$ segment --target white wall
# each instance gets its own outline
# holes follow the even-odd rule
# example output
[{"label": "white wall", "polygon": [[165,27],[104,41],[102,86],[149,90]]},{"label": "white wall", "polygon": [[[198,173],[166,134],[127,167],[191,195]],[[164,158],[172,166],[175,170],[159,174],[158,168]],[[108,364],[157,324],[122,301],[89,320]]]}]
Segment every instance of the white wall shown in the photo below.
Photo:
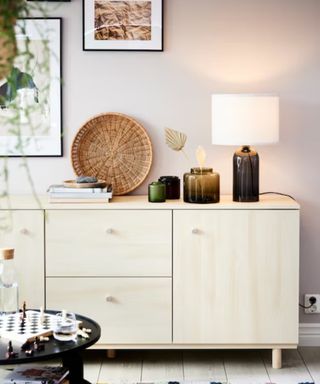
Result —
[{"label": "white wall", "polygon": [[[320,141],[320,1],[313,0],[165,0],[165,52],[82,52],[82,0],[72,0],[49,14],[63,17],[64,137],[65,156],[61,158],[40,158],[29,161],[37,191],[43,193],[49,184],[58,183],[73,176],[69,153],[72,140],[76,132],[87,119],[98,113],[116,111],[131,115],[143,124],[151,137],[154,149],[154,161],[150,175],[136,193],[145,194],[149,182],[165,174],[181,175],[195,164],[193,153],[200,143],[208,151],[208,164],[220,172],[222,194],[231,194],[231,161],[234,148],[211,146],[211,124],[210,95],[214,92],[270,92],[279,94],[281,101],[281,139],[278,145],[258,148],[261,159],[261,191],[279,191],[294,195],[302,205],[301,268],[301,293],[320,293],[320,259],[319,254],[320,204],[319,200],[320,188],[317,151]],[[164,126],[183,131],[188,135],[187,150],[192,160],[188,163],[183,156],[168,149],[164,143]],[[30,192],[23,171],[19,166],[19,159],[10,159],[10,180],[12,193]],[[302,321],[320,321],[320,316],[302,316]]]}]

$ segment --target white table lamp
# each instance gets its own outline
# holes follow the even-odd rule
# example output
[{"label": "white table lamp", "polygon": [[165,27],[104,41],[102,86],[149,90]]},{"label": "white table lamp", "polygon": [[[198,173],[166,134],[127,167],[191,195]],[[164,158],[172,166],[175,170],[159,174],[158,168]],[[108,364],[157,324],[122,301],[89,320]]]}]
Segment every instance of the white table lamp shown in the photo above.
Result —
[{"label": "white table lamp", "polygon": [[235,153],[233,159],[233,200],[243,202],[259,201],[259,157],[256,151],[249,146],[252,145],[276,143],[279,139],[279,97],[271,95],[222,94],[214,94],[212,97],[212,143],[220,145],[242,145]]}]

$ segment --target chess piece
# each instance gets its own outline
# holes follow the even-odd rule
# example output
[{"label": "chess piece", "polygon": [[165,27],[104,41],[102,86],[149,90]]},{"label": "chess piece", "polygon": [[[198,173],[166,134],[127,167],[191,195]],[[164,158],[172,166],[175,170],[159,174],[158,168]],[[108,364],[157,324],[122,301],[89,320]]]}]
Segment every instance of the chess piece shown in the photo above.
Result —
[{"label": "chess piece", "polygon": [[13,351],[12,342],[13,341],[9,341],[8,343],[7,350],[7,354],[8,356],[6,357],[10,357],[10,353],[11,355]]},{"label": "chess piece", "polygon": [[9,341],[8,344],[7,348],[6,357],[8,359],[17,357],[18,354],[13,351],[12,341]]},{"label": "chess piece", "polygon": [[85,332],[84,329],[78,329],[77,332],[77,336],[79,336],[85,339],[88,339],[89,337],[88,333]]},{"label": "chess piece", "polygon": [[31,349],[32,345],[29,341],[26,341],[23,345],[22,343],[21,350],[25,352],[26,351]]},{"label": "chess piece", "polygon": [[25,319],[26,319],[26,303],[24,300],[23,304],[22,313],[22,318]]},{"label": "chess piece", "polygon": [[20,317],[20,322],[23,323],[24,323],[24,322],[26,318],[26,303],[24,300],[22,310]]},{"label": "chess piece", "polygon": [[33,356],[34,352],[34,350],[32,349],[29,349],[25,350],[25,355],[28,356]]},{"label": "chess piece", "polygon": [[32,343],[31,343],[28,341],[27,341],[21,346],[21,350],[24,351],[26,356],[32,356],[34,352],[32,348]]},{"label": "chess piece", "polygon": [[44,351],[45,347],[43,343],[40,343],[40,339],[37,337],[36,337],[33,345],[33,349],[38,352]]}]

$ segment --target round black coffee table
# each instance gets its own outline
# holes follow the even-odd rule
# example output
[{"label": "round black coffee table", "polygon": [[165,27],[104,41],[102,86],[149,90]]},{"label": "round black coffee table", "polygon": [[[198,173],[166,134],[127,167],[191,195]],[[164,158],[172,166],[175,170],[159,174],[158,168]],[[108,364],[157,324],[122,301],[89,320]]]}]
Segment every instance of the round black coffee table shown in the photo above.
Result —
[{"label": "round black coffee table", "polygon": [[[34,352],[33,356],[27,357],[23,351],[21,351],[21,342],[12,341],[13,351],[18,353],[18,356],[13,358],[6,358],[8,339],[0,338],[0,365],[18,364],[22,364],[53,359],[54,358],[61,358],[63,366],[68,367],[70,372],[68,377],[71,384],[91,384],[83,378],[83,360],[80,352],[95,344],[99,340],[101,332],[100,326],[93,320],[83,316],[76,314],[77,320],[82,322],[83,327],[92,330],[89,338],[87,339],[77,337],[76,341],[58,341],[51,337],[49,341],[44,343],[45,345],[45,351]],[[54,314],[60,311],[52,311],[46,310],[45,313]]]}]

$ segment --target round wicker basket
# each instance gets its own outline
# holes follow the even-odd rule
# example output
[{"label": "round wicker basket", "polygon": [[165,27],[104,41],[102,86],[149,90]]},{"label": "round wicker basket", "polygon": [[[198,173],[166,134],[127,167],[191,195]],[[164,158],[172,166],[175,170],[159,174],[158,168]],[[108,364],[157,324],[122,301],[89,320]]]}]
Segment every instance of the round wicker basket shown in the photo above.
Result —
[{"label": "round wicker basket", "polygon": [[152,147],[151,142],[144,128],[136,121],[128,116],[118,113],[105,113],[92,118],[83,125],[76,135],[72,144],[71,153],[72,164],[75,172],[78,175],[94,176],[112,184],[113,195],[124,195],[134,190],[144,181],[150,170],[152,159]]}]

